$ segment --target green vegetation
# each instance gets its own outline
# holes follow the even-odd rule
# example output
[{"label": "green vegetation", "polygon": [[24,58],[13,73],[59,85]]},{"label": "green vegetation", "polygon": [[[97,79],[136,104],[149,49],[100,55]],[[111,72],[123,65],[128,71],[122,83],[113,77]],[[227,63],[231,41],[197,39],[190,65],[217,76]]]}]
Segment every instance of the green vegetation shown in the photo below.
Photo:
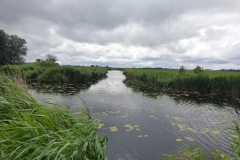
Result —
[{"label": "green vegetation", "polygon": [[91,159],[106,159],[105,153],[107,140],[107,137],[100,138],[97,132],[99,122],[91,117],[89,114],[84,114],[81,110],[79,115],[73,116],[69,108],[64,108],[51,103],[51,107],[45,107],[36,102],[26,91],[23,85],[15,85],[17,84],[21,84],[21,81],[14,78],[15,83],[10,79],[4,75],[0,75],[0,159],[6,160],[13,159],[34,159],[38,160],[47,159]]},{"label": "green vegetation", "polygon": [[91,81],[95,81],[100,79],[106,77],[107,70],[106,68],[94,67],[78,67],[60,66],[57,64],[44,61],[39,61],[41,62],[18,65],[9,65],[1,67],[0,70],[6,74],[11,75],[19,75],[23,78],[28,82],[32,82],[34,81],[43,83],[76,83],[74,84],[85,83]]},{"label": "green vegetation", "polygon": [[8,35],[8,34],[3,31],[5,30],[0,29],[0,65],[15,64],[24,63],[24,56],[26,56],[27,52],[27,48],[25,44],[27,43],[26,40],[21,38],[16,35]]},{"label": "green vegetation", "polygon": [[133,69],[127,69],[123,71],[126,76],[126,82],[133,85],[140,86],[144,86],[149,88],[158,89],[173,89],[179,91],[186,91],[195,92],[197,91],[203,94],[212,93],[219,93],[226,94],[234,96],[240,96],[240,72],[231,72],[209,71],[204,71],[204,73],[202,68],[198,66],[198,67],[194,68],[198,71],[187,70],[179,72],[178,70],[155,70]]},{"label": "green vegetation", "polygon": [[230,155],[223,153],[221,153],[217,150],[213,152],[208,152],[204,150],[204,147],[199,147],[199,145],[195,143],[192,142],[192,146],[185,144],[184,146],[178,153],[174,154],[164,154],[165,158],[171,160],[205,160],[211,158],[217,160],[239,160],[240,158],[240,129],[238,124],[235,120],[234,122],[234,126],[231,128],[230,129],[234,131],[237,135],[232,136],[232,142],[231,146],[232,150],[232,154]]}]

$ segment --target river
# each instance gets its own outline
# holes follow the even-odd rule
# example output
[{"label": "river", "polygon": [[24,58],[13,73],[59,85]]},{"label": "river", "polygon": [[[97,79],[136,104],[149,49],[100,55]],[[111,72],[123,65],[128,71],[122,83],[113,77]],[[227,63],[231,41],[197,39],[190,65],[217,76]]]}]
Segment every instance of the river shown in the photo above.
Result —
[{"label": "river", "polygon": [[192,98],[192,96],[186,93],[182,94],[178,94],[173,92],[168,94],[160,93],[149,93],[145,91],[138,91],[126,86],[123,82],[125,78],[121,71],[108,71],[108,78],[101,81],[84,89],[80,89],[70,85],[68,89],[74,91],[67,93],[48,93],[38,90],[29,88],[29,93],[35,98],[42,103],[51,102],[55,102],[62,105],[69,105],[73,113],[77,113],[81,108],[84,110],[83,102],[78,98],[80,97],[85,101],[90,110],[91,115],[95,118],[100,119],[99,135],[106,134],[109,139],[108,145],[107,154],[109,160],[116,160],[120,158],[128,160],[155,160],[163,158],[163,153],[173,153],[183,146],[184,142],[191,145],[192,141],[198,144],[203,145],[206,150],[213,150],[217,149],[226,153],[231,153],[230,143],[231,139],[229,135],[233,134],[230,130],[226,129],[233,125],[232,121],[236,120],[239,122],[239,116],[233,107],[239,106],[239,102],[232,103],[232,100],[227,97],[215,98],[209,101],[209,98],[203,97]]}]

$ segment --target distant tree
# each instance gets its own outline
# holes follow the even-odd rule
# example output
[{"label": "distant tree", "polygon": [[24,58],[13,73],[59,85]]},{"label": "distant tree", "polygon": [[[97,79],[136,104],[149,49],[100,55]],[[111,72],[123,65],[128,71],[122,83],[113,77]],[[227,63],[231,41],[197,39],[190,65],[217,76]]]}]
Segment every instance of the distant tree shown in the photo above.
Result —
[{"label": "distant tree", "polygon": [[181,66],[179,69],[179,73],[181,73],[185,72],[185,70],[184,66]]},{"label": "distant tree", "polygon": [[199,66],[198,64],[194,70],[193,69],[194,73],[199,74],[203,72],[204,70],[204,68]]},{"label": "distant tree", "polygon": [[27,43],[26,40],[21,38],[16,35],[9,35],[4,32],[5,31],[0,29],[0,65],[14,64],[23,63],[25,62],[24,56],[26,56],[27,52],[27,47],[25,44]]},{"label": "distant tree", "polygon": [[56,63],[57,59],[58,58],[54,55],[48,54],[46,56],[46,62],[55,63]]}]

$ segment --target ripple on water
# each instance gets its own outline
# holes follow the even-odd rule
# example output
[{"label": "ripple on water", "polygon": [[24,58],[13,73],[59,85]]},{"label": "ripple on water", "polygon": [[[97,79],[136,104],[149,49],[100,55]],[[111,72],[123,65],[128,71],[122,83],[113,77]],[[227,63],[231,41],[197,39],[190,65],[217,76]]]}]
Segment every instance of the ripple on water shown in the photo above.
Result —
[{"label": "ripple on water", "polygon": [[[185,143],[189,144],[193,141],[200,144],[204,145],[207,150],[217,149],[225,152],[230,153],[230,138],[229,134],[234,134],[225,128],[232,126],[232,120],[239,120],[238,116],[235,112],[225,100],[223,104],[215,103],[210,102],[208,98],[201,98],[187,93],[179,94],[171,92],[171,95],[159,95],[156,93],[148,93],[146,90],[144,94],[138,91],[125,86],[122,82],[125,78],[121,71],[109,71],[107,79],[103,80],[96,84],[91,86],[88,90],[74,93],[84,99],[90,108],[91,115],[96,118],[100,118],[100,123],[103,124],[99,129],[99,133],[103,133],[107,135],[109,139],[107,155],[109,159],[118,159],[121,157],[124,159],[158,159],[162,157],[161,154],[174,152]],[[79,112],[79,109],[84,107],[81,101],[75,95],[63,96],[65,95],[57,92],[55,100],[63,105],[68,104],[73,112]],[[39,94],[41,98],[48,97],[50,94],[33,92],[37,97]]]}]

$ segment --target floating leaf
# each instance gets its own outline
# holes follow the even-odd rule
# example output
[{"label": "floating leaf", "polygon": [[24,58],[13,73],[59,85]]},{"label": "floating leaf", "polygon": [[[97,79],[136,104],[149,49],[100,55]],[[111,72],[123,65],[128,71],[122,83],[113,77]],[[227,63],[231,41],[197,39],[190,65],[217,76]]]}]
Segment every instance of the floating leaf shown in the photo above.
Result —
[{"label": "floating leaf", "polygon": [[181,121],[179,117],[173,117],[173,119],[178,120],[176,121]]},{"label": "floating leaf", "polygon": [[225,124],[229,122],[225,122],[219,121],[221,122],[213,122],[212,124],[220,125],[221,124]]},{"label": "floating leaf", "polygon": [[114,114],[114,112],[113,111],[109,111],[109,114]]},{"label": "floating leaf", "polygon": [[114,126],[109,128],[111,129],[110,130],[113,132],[119,131],[118,130],[118,128]]},{"label": "floating leaf", "polygon": [[148,135],[144,135],[144,137],[148,137]]},{"label": "floating leaf", "polygon": [[213,131],[210,133],[217,135],[221,133],[220,131]]},{"label": "floating leaf", "polygon": [[189,141],[194,141],[194,139],[190,137],[184,137]]},{"label": "floating leaf", "polygon": [[181,124],[177,124],[177,127],[180,129],[182,129],[186,127],[186,126]]},{"label": "floating leaf", "polygon": [[140,138],[144,137],[142,135],[138,135],[139,139]]},{"label": "floating leaf", "polygon": [[187,131],[188,130],[192,132],[197,133],[197,130],[193,129],[194,128],[187,127]]},{"label": "floating leaf", "polygon": [[101,128],[105,125],[103,124],[99,124],[98,127],[99,130]]},{"label": "floating leaf", "polygon": [[182,140],[183,139],[178,139],[180,138],[176,139],[177,142],[181,142]]},{"label": "floating leaf", "polygon": [[129,124],[124,125],[125,128],[127,128],[132,125]]},{"label": "floating leaf", "polygon": [[171,123],[172,125],[176,125],[176,123]]},{"label": "floating leaf", "polygon": [[205,134],[205,133],[211,131],[207,128],[203,128],[200,132],[200,133]]},{"label": "floating leaf", "polygon": [[128,130],[133,130],[135,128],[132,126],[127,127],[130,129]]}]

